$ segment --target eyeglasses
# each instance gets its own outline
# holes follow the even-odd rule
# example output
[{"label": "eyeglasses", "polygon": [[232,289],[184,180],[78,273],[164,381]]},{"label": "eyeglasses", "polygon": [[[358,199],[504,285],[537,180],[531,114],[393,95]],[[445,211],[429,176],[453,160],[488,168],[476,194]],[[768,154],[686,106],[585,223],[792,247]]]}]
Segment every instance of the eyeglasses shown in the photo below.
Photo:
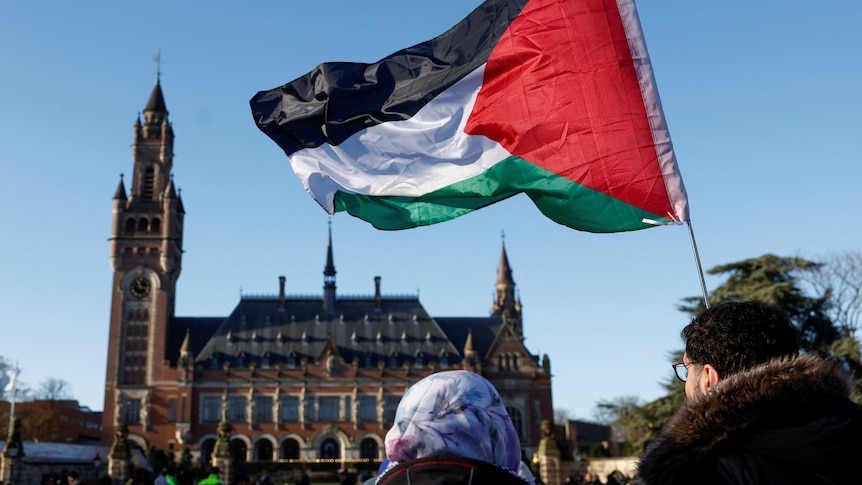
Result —
[{"label": "eyeglasses", "polygon": [[688,375],[688,366],[694,364],[694,362],[690,362],[687,364],[683,362],[672,364],[672,368],[674,369],[676,375],[681,382],[686,382]]}]

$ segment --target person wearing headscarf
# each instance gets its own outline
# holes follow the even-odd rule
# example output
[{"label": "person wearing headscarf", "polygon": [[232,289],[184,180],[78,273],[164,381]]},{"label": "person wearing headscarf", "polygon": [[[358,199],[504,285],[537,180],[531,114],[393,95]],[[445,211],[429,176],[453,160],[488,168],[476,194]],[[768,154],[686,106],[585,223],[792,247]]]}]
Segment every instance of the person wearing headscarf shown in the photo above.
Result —
[{"label": "person wearing headscarf", "polygon": [[435,373],[417,382],[407,390],[397,408],[394,423],[385,438],[385,450],[389,465],[377,479],[377,485],[396,485],[407,482],[417,485],[434,482],[442,476],[456,479],[453,483],[463,484],[496,483],[524,485],[533,483],[519,475],[521,460],[520,440],[498,392],[488,380],[472,372],[458,370]]}]

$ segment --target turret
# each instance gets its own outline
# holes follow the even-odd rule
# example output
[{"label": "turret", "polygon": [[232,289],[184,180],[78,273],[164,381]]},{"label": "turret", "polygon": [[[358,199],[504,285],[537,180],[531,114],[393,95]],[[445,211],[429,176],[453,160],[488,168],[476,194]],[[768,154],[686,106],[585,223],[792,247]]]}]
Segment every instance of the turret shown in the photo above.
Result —
[{"label": "turret", "polygon": [[496,298],[493,305],[492,314],[501,315],[504,313],[515,313],[517,303],[515,295],[515,283],[512,276],[512,271],[509,264],[505,244],[503,244],[498,271],[496,285]]},{"label": "turret", "polygon": [[122,223],[123,215],[127,198],[125,187],[123,181],[123,176],[121,173],[119,183],[113,198],[112,235],[110,242],[109,262],[113,271],[117,271],[121,264],[122,260],[122,256],[118,248],[117,242],[117,238],[122,228]]}]

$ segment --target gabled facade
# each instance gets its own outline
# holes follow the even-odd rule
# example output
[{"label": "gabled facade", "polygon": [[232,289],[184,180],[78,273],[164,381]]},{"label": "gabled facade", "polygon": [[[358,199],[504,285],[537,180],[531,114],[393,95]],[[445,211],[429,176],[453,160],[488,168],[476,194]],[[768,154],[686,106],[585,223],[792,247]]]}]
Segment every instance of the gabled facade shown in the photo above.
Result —
[{"label": "gabled facade", "polygon": [[549,358],[532,355],[524,345],[521,306],[504,246],[496,283],[497,294],[489,317],[434,318],[415,296],[384,296],[378,276],[368,297],[338,297],[331,231],[326,251],[322,297],[300,297],[287,294],[285,277],[279,277],[278,291],[268,296],[243,296],[231,314],[224,317],[175,317],[176,284],[181,265],[184,209],[171,180],[173,133],[158,79],[143,114],[135,124],[133,149],[134,177],[128,196],[121,178],[115,197],[110,259],[114,273],[102,443],[109,444],[119,423],[127,424],[130,439],[144,448],[153,445],[163,450],[188,448],[204,461],[211,455],[219,423],[230,423],[230,446],[235,459],[260,461],[329,459],[342,462],[379,461],[383,456],[383,438],[391,425],[399,399],[413,382],[434,372],[449,369],[467,369],[481,374],[496,385],[520,434],[526,457],[539,446],[541,419],[553,419]]}]

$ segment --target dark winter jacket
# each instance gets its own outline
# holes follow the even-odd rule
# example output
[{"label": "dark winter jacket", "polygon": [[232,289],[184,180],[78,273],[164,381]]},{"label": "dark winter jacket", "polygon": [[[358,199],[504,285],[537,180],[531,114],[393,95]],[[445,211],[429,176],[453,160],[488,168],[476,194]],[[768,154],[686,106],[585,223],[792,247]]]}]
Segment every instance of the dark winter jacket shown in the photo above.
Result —
[{"label": "dark winter jacket", "polygon": [[433,455],[428,457],[403,462],[385,471],[377,481],[377,485],[498,485],[531,485],[531,483],[501,467],[470,458],[447,455]]},{"label": "dark winter jacket", "polygon": [[648,447],[639,464],[640,485],[693,484],[840,484],[859,483],[858,465],[862,452],[862,409],[847,398],[853,383],[838,363],[807,355],[773,361],[766,365],[726,378],[708,395],[686,402],[668,423],[657,440]]}]

